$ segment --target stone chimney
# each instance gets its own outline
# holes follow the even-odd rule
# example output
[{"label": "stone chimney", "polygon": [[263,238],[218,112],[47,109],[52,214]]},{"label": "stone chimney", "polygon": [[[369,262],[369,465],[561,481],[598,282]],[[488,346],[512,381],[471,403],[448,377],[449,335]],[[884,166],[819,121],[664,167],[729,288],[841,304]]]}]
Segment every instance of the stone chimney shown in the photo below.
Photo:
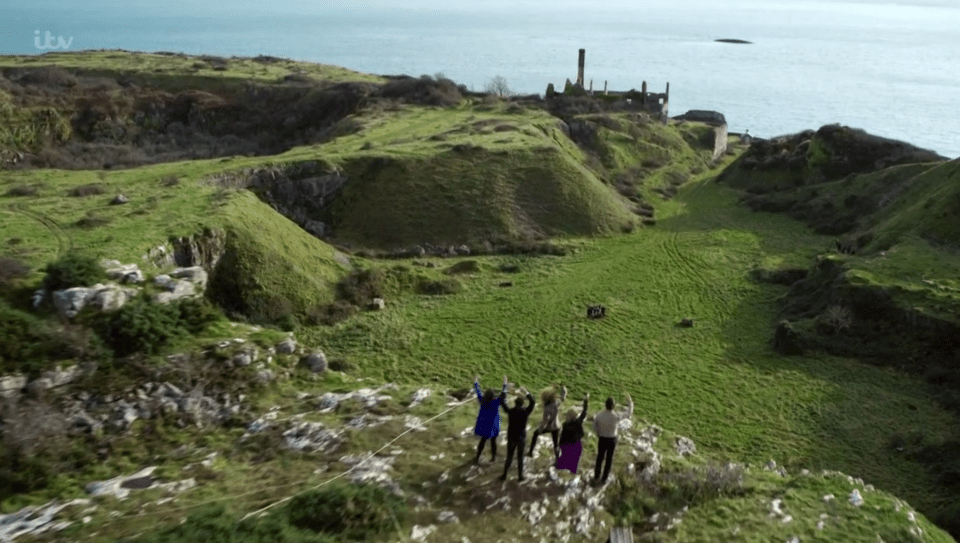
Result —
[{"label": "stone chimney", "polygon": [[585,49],[579,49],[578,69],[577,84],[580,88],[584,88],[584,76],[585,54]]}]

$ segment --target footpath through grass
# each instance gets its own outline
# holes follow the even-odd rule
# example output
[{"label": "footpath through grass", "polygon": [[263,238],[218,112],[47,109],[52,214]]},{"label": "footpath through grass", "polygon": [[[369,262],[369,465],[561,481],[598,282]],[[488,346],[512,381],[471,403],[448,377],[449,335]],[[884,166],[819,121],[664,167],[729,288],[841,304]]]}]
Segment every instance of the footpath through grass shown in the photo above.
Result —
[{"label": "footpath through grass", "polygon": [[[909,501],[921,511],[950,498],[931,493],[936,477],[887,446],[893,433],[923,432],[926,436],[945,436],[958,429],[957,420],[926,396],[922,381],[849,360],[826,357],[783,358],[769,347],[777,310],[776,299],[786,288],[750,282],[747,272],[756,266],[805,265],[834,239],[816,235],[799,223],[774,214],[754,213],[736,204],[736,193],[707,180],[686,185],[675,200],[660,205],[658,225],[629,235],[585,241],[575,256],[531,258],[504,257],[488,260],[479,273],[462,277],[467,287],[462,293],[443,297],[412,296],[388,302],[387,311],[365,314],[332,328],[305,329],[297,334],[322,347],[329,356],[353,361],[363,376],[409,384],[424,383],[466,387],[475,372],[483,375],[483,385],[494,386],[505,372],[513,382],[535,390],[555,382],[566,382],[575,398],[587,391],[595,398],[634,396],[637,417],[688,436],[717,455],[740,461],[763,462],[772,459],[791,468],[836,469],[864,479]],[[584,315],[587,304],[605,304],[608,318],[590,322]],[[495,263],[518,262],[520,273],[500,273]],[[683,317],[696,320],[693,329],[676,326]],[[435,260],[444,267],[453,260]]]}]

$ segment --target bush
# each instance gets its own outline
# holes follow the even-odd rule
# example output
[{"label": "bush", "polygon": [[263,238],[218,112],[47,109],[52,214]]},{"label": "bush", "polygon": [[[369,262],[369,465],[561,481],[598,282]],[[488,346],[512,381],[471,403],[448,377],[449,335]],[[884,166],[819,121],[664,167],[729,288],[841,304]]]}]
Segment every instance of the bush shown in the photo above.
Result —
[{"label": "bush", "polygon": [[179,185],[180,181],[179,178],[173,175],[168,175],[161,179],[160,186],[167,187],[173,187]]},{"label": "bush", "polygon": [[710,465],[671,472],[661,472],[649,483],[649,489],[661,500],[672,504],[694,506],[722,497],[739,496],[745,493],[743,485],[743,470],[739,465],[729,464],[724,466],[716,465]]},{"label": "bush", "polygon": [[462,285],[457,279],[449,278],[451,279],[433,280],[425,279],[421,281],[418,289],[421,294],[434,295],[445,295],[459,293],[462,289]]},{"label": "bush", "polygon": [[245,313],[253,322],[266,323],[278,323],[287,319],[294,313],[294,305],[288,298],[282,295],[266,292],[261,292],[256,294],[250,295],[246,303]]},{"label": "bush", "polygon": [[332,486],[298,495],[291,500],[288,510],[290,523],[294,526],[320,533],[335,534],[341,539],[362,541],[383,533],[398,523],[406,512],[405,501],[382,488],[371,484],[361,486]]},{"label": "bush", "polygon": [[38,190],[36,186],[25,185],[17,185],[7,190],[6,195],[14,197],[33,196],[37,194]]},{"label": "bush", "polygon": [[423,76],[419,78],[404,76],[388,82],[381,88],[382,97],[398,99],[407,102],[427,105],[450,106],[458,104],[462,99],[463,87],[457,85],[451,80],[444,78],[436,80],[428,76]]},{"label": "bush", "polygon": [[20,261],[14,258],[6,257],[0,257],[0,289],[9,286],[15,281],[26,277],[29,273],[30,269]]},{"label": "bush", "polygon": [[82,197],[105,194],[106,190],[102,185],[96,184],[89,184],[76,187],[67,192],[69,196],[78,197]]},{"label": "bush", "polygon": [[178,302],[177,307],[179,314],[179,319],[181,324],[186,331],[192,334],[198,334],[204,331],[210,325],[223,319],[223,315],[221,311],[204,298],[188,298]]},{"label": "bush", "polygon": [[338,298],[357,306],[362,307],[370,303],[375,297],[382,297],[384,279],[384,275],[381,270],[373,268],[359,270],[353,272],[339,281],[336,287]]},{"label": "bush", "polygon": [[76,252],[69,252],[45,267],[46,275],[44,281],[44,285],[47,290],[53,291],[82,286],[89,286],[106,279],[105,272],[94,257]]},{"label": "bush", "polygon": [[58,459],[63,457],[67,440],[67,424],[63,415],[50,405],[36,400],[19,405],[9,402],[4,406],[0,405],[0,418],[3,422],[2,428],[0,454],[0,495],[7,496],[34,491],[46,487],[58,471]]},{"label": "bush", "polygon": [[124,356],[139,352],[150,354],[154,354],[174,340],[188,334],[181,317],[180,309],[177,305],[153,303],[147,297],[141,297],[126,304],[117,311],[97,315],[92,322],[93,327],[106,344],[119,356]]},{"label": "bush", "polygon": [[154,530],[134,540],[124,540],[130,543],[136,541],[140,543],[178,541],[201,541],[208,543],[334,543],[339,540],[330,536],[319,536],[314,533],[298,529],[290,525],[283,510],[258,518],[253,518],[238,522],[240,516],[229,508],[221,504],[203,506],[178,524],[158,530]]},{"label": "bush", "polygon": [[42,321],[33,315],[10,307],[0,302],[0,373],[20,371],[27,369],[26,365],[43,357],[45,344],[40,330],[44,327]]},{"label": "bush", "polygon": [[338,300],[332,303],[321,305],[307,311],[305,317],[307,324],[315,326],[320,325],[332,326],[347,319],[360,311],[358,307],[345,300]]},{"label": "bush", "polygon": [[23,74],[19,81],[22,84],[28,84],[48,86],[65,86],[70,87],[75,86],[78,82],[77,77],[62,68],[54,66],[47,66],[33,69]]}]

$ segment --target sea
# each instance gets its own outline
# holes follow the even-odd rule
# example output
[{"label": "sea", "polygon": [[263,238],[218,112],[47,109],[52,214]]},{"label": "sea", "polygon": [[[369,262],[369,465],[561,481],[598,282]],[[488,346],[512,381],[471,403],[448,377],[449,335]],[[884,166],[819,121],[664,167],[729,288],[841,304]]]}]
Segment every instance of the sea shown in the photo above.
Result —
[{"label": "sea", "polygon": [[[590,0],[487,0],[466,2],[453,0],[273,0],[174,0],[163,2],[140,0],[0,0],[0,54],[36,55],[53,50],[117,49],[236,56],[268,55],[341,66],[363,72],[386,75],[442,75],[480,91],[495,77],[502,76],[515,94],[543,94],[549,82],[561,89],[566,79],[576,80],[578,49],[586,49],[585,82],[596,91],[640,89],[645,80],[652,92],[663,92],[669,82],[671,116],[693,109],[723,112],[732,131],[767,138],[838,123],[933,150],[951,159],[960,155],[960,0]],[[717,39],[747,40],[749,44],[720,43]]]}]

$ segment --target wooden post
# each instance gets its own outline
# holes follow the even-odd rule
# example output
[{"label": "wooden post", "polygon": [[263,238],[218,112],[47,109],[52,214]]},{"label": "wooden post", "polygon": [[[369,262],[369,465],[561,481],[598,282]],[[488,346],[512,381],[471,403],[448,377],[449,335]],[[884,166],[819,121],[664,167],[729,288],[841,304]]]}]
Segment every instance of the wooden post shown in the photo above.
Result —
[{"label": "wooden post", "polygon": [[584,83],[584,77],[585,55],[585,49],[579,49],[578,68],[577,84],[583,89]]}]

